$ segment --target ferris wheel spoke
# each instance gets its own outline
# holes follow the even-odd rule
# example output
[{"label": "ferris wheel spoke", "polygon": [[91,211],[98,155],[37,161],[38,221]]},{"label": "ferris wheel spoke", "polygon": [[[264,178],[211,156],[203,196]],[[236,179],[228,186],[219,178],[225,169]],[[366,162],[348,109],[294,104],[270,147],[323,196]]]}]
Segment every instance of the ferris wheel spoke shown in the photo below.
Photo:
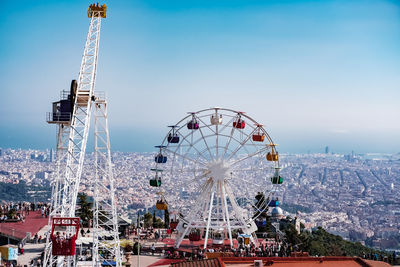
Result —
[{"label": "ferris wheel spoke", "polygon": [[187,140],[187,136],[191,135],[190,134],[186,136],[182,135],[178,130],[177,132],[182,138],[183,139],[180,145],[178,145],[173,153],[177,153],[178,149],[183,147],[182,142],[185,141],[188,145],[189,147],[187,151],[186,151],[184,156],[186,156],[189,152],[192,147],[197,153],[198,153],[200,157],[204,158],[204,160],[208,160],[203,154],[203,153],[198,150],[194,145],[192,141],[192,143]]},{"label": "ferris wheel spoke", "polygon": [[252,157],[263,152],[268,150],[268,147],[265,147],[253,153],[249,154],[246,156],[237,160],[230,164],[230,166],[236,165],[238,163],[242,161]]},{"label": "ferris wheel spoke", "polygon": [[[208,128],[212,133],[216,134],[216,132],[206,123],[199,117],[197,117],[199,120],[200,121],[204,124],[204,126]],[[199,127],[199,131],[201,128],[202,127]]]},{"label": "ferris wheel spoke", "polygon": [[230,117],[232,118],[228,121],[229,122],[225,124],[222,128],[221,130],[220,128],[220,132],[222,132],[228,127],[230,126],[228,125],[232,125],[233,121],[234,121],[235,117]]},{"label": "ferris wheel spoke", "polygon": [[203,132],[200,126],[199,129],[198,129],[201,135],[205,145],[210,155],[210,159],[214,159],[214,157],[210,149],[205,137],[204,136]]},{"label": "ferris wheel spoke", "polygon": [[[189,153],[190,149],[191,148],[192,148],[196,151],[198,155],[204,159],[206,161],[208,161],[208,159],[203,155],[204,153],[200,151],[193,145],[189,144],[189,148],[187,152],[185,152],[185,156]],[[175,151],[177,151],[179,147],[183,147],[183,145],[180,145]],[[172,152],[174,153],[176,152]]]},{"label": "ferris wheel spoke", "polygon": [[[182,137],[183,141],[184,141],[189,144],[189,148],[185,154],[185,155],[189,153],[190,149],[192,148],[203,158],[207,161],[209,160],[203,155],[203,153],[198,150],[195,145],[198,141],[194,142],[193,141],[193,135],[194,131],[192,131],[189,135],[185,136],[178,131],[178,134]],[[204,136],[201,130],[201,128],[197,129],[199,130],[202,136],[203,137],[198,140],[202,139],[204,142],[207,148],[211,158],[212,158],[212,154],[210,149],[209,148]],[[192,142],[190,142],[187,140],[187,136],[190,136],[191,134],[192,138]],[[176,150],[177,151],[180,146],[181,148],[181,145],[177,147]],[[199,117],[194,117],[197,118]]]},{"label": "ferris wheel spoke", "polygon": [[224,151],[223,158],[224,158],[228,150],[228,148],[232,140],[233,134],[235,130],[235,129],[233,126],[227,143],[224,149]]},{"label": "ferris wheel spoke", "polygon": [[216,150],[215,154],[217,159],[218,159],[218,145],[219,141],[218,143],[219,138],[218,133],[218,124],[215,125],[216,131],[216,139],[215,137],[216,141],[216,147],[215,151]]},{"label": "ferris wheel spoke", "polygon": [[200,169],[196,169],[196,168],[194,169],[187,169],[185,170],[183,169],[179,171],[179,174],[184,175],[193,174],[196,178],[196,173],[202,173],[199,175],[198,176],[205,174],[204,173],[208,170],[204,168]]},{"label": "ferris wheel spoke", "polygon": [[196,177],[186,182],[185,183],[186,187],[187,186],[200,181],[204,178],[205,178],[209,175],[207,174],[201,174],[203,175],[195,176]]},{"label": "ferris wheel spoke", "polygon": [[[190,135],[191,135],[191,142],[190,142],[185,138],[184,140],[189,144],[189,148],[188,149],[185,153],[184,156],[187,156],[192,148],[196,151],[199,155],[200,156],[207,161],[207,159],[203,154],[203,153],[198,150],[195,146],[195,143],[197,143],[197,140],[194,144],[193,139],[193,135],[194,131],[192,131]],[[181,136],[183,136],[182,134]],[[182,163],[183,165],[183,162]]]},{"label": "ferris wheel spoke", "polygon": [[176,151],[180,148],[184,147],[184,145],[182,145],[183,140],[184,141],[188,144],[189,148],[188,149],[185,153],[185,155],[189,153],[190,149],[193,147],[195,150],[193,142],[188,142],[190,141],[186,138],[192,134],[194,133],[192,131],[192,133],[185,136],[181,133],[178,130],[177,133],[178,134],[182,137],[182,141],[180,145],[177,146],[175,151]]},{"label": "ferris wheel spoke", "polygon": [[186,156],[182,155],[179,153],[175,151],[175,152],[167,148],[164,148],[164,150],[168,152],[173,154],[174,156],[174,158],[173,163],[175,159],[175,156],[178,156],[182,158],[192,162],[196,164],[201,164],[203,166],[207,165],[201,161],[197,160],[196,162],[196,160]]},{"label": "ferris wheel spoke", "polygon": [[253,135],[255,131],[253,128],[253,131],[248,135],[247,136],[245,140],[241,142],[240,143],[238,147],[234,150],[228,158],[228,160],[229,160],[248,142],[246,141],[249,141],[252,135]]}]

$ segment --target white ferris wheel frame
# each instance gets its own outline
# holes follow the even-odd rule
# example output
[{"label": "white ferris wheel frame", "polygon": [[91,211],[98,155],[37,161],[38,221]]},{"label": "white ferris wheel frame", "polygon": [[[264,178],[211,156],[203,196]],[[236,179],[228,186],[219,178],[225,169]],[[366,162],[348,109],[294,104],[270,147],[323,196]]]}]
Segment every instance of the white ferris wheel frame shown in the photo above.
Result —
[{"label": "white ferris wheel frame", "polygon": [[[248,211],[239,206],[232,188],[232,171],[230,179],[226,174],[218,173],[226,169],[230,170],[241,163],[272,151],[277,153],[275,144],[270,136],[263,126],[249,116],[242,112],[224,108],[210,108],[191,113],[172,126],[159,147],[161,152],[172,156],[171,168],[164,173],[169,173],[172,178],[179,167],[181,172],[193,172],[194,178],[186,183],[197,182],[203,185],[198,189],[199,194],[194,205],[185,217],[181,217],[177,227],[178,237],[174,247],[179,247],[186,234],[195,229],[206,230],[204,248],[207,248],[207,239],[212,231],[223,231],[225,236],[229,236],[231,248],[233,246],[232,235],[232,230],[239,229],[246,234],[253,235],[257,228],[255,220],[268,206],[267,200],[278,188],[271,183],[271,187],[261,192],[265,195],[263,206],[264,210],[258,210],[258,216],[250,216]],[[243,119],[249,132],[233,127],[233,123],[239,119]],[[199,123],[199,128],[195,130],[187,129],[187,122],[194,119]],[[170,134],[176,134],[180,139],[178,144],[172,144],[167,141]],[[265,136],[264,142],[256,142],[252,140],[253,134],[261,134]],[[279,160],[271,161],[271,170],[280,171]],[[185,170],[185,161],[196,165],[195,169]],[[154,170],[162,170],[163,164],[157,162]],[[231,142],[235,142],[239,145],[234,149],[230,149]],[[252,152],[245,146],[260,147]],[[207,122],[213,114],[218,121]],[[242,149],[248,153],[243,156],[237,155]],[[210,144],[206,141],[211,138],[215,140],[215,144]],[[194,140],[194,134],[197,130],[201,134]],[[228,136],[224,131],[228,128],[232,130]],[[222,141],[223,138],[228,139],[224,146]],[[199,143],[203,144],[203,149],[198,149]],[[185,153],[181,153],[184,147],[188,148]],[[209,130],[208,134],[201,129]],[[226,123],[222,123],[224,119],[228,119]],[[182,167],[178,166],[181,159]],[[239,133],[239,138],[233,134]],[[214,170],[214,177],[210,176]],[[192,157],[197,153],[197,158]],[[223,115],[222,120],[218,116]],[[215,179],[218,175],[221,179]],[[201,179],[207,179],[201,183]],[[184,134],[185,130],[189,133]],[[256,238],[252,239],[256,242]]]}]

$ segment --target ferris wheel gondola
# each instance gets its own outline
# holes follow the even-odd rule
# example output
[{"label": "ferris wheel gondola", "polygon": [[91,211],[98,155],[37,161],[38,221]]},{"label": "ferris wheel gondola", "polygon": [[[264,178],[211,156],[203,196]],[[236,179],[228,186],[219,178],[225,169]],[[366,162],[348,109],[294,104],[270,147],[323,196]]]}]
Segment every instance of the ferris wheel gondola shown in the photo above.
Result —
[{"label": "ferris wheel gondola", "polygon": [[[247,235],[252,235],[257,229],[256,220],[268,207],[267,199],[271,199],[283,181],[280,175],[279,157],[275,144],[266,130],[262,125],[243,112],[222,108],[211,108],[196,112],[192,112],[172,126],[163,141],[155,158],[155,179],[159,179],[161,184],[160,174],[163,169],[163,186],[169,185],[167,192],[171,208],[178,211],[182,215],[177,226],[178,234],[175,246],[179,246],[186,235],[193,240],[201,236],[205,237],[204,247],[206,247],[208,238],[214,236],[220,238],[228,237],[232,246],[232,231],[237,230]],[[258,191],[265,195],[264,200],[256,205],[253,200]],[[180,188],[188,189],[180,192]]]}]

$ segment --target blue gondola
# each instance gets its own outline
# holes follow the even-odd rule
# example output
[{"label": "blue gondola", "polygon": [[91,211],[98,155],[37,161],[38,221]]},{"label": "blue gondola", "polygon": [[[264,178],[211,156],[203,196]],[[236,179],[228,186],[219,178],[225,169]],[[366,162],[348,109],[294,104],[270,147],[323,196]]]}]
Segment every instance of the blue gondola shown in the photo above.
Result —
[{"label": "blue gondola", "polygon": [[171,125],[173,126],[167,126],[173,129],[171,131],[169,134],[167,139],[168,143],[179,143],[179,139],[180,139],[178,135],[175,131],[175,128],[179,126],[176,125]]},{"label": "blue gondola", "polygon": [[266,227],[267,223],[265,220],[256,220],[255,222],[258,228],[261,228]]},{"label": "blue gondola", "polygon": [[158,163],[166,163],[167,161],[167,157],[162,155],[160,152],[156,157],[155,155],[155,162]]}]

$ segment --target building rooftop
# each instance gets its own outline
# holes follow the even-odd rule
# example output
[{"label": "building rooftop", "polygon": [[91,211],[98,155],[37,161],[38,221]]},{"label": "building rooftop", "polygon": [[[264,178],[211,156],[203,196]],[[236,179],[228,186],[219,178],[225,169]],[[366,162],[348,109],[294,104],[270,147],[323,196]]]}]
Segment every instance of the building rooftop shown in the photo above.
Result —
[{"label": "building rooftop", "polygon": [[25,222],[20,221],[16,222],[4,222],[0,224],[0,235],[12,238],[12,239],[21,240],[26,237],[27,233],[31,233],[32,238],[36,233],[38,233],[41,228],[48,224],[48,218],[41,217],[41,210],[35,211],[30,211],[30,214],[25,217]]},{"label": "building rooftop", "polygon": [[221,258],[211,260],[188,262],[180,262],[172,263],[171,266],[182,267],[187,266],[191,266],[195,267],[199,266],[210,266],[221,267],[236,266],[234,267],[244,266],[248,267],[255,266],[255,261],[258,260],[262,261],[262,266],[280,266],[278,267],[287,266],[294,267],[298,266],[305,267],[311,267],[316,266],[320,267],[324,266],[331,267],[339,267],[343,266],[350,267],[357,267],[361,266],[366,267],[391,267],[388,263],[383,262],[366,260],[356,257],[268,257],[253,257],[249,258],[245,257],[219,257]]}]

